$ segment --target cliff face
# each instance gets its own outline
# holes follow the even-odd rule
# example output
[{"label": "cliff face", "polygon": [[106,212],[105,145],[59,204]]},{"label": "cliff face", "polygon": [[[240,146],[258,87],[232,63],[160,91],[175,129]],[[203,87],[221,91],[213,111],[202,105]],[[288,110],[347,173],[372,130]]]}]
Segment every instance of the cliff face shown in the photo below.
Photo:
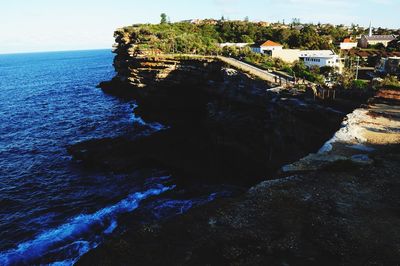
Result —
[{"label": "cliff face", "polygon": [[[371,258],[365,258],[366,263],[391,262],[398,258],[395,241],[400,232],[396,226],[388,233],[384,232],[386,217],[395,224],[399,224],[393,210],[398,208],[398,181],[394,178],[398,169],[397,161],[391,158],[398,148],[391,145],[368,156],[357,151],[321,154],[317,152],[340,126],[347,108],[341,112],[325,103],[317,102],[303,94],[287,91],[270,90],[268,84],[227,66],[213,58],[164,55],[157,52],[139,49],[128,37],[124,41],[120,40],[115,61],[117,75],[112,81],[101,84],[105,92],[135,99],[139,107],[134,112],[148,122],[156,121],[164,124],[168,129],[134,139],[125,137],[90,141],[72,146],[68,150],[77,159],[92,167],[114,171],[127,171],[143,167],[160,168],[172,173],[181,191],[200,184],[218,183],[238,185],[245,188],[255,186],[241,197],[221,200],[167,221],[157,221],[152,225],[129,228],[123,236],[117,236],[84,257],[80,264],[105,264],[126,265],[133,261],[141,265],[225,264],[274,265],[290,264],[319,265],[356,264],[364,259],[362,254],[371,253]],[[354,143],[340,143],[338,150],[344,151],[347,146],[362,147]],[[388,252],[378,248],[381,244],[388,247]],[[369,197],[380,202],[375,204]],[[381,215],[379,219],[374,218],[375,214]]]},{"label": "cliff face", "polygon": [[283,167],[283,177],[265,181],[253,187],[241,197],[219,200],[164,222],[159,221],[129,230],[124,234],[110,239],[100,247],[86,255],[79,261],[77,265],[127,265],[133,261],[139,265],[358,265],[397,265],[400,260],[399,240],[400,236],[400,220],[399,216],[400,188],[399,176],[400,166],[399,148],[400,136],[399,93],[395,91],[381,91],[367,106],[356,110],[347,117],[342,127],[334,136],[318,153],[312,154],[295,163]]},{"label": "cliff face", "polygon": [[170,55],[165,55],[153,50],[142,50],[133,41],[126,36],[118,39],[114,64],[117,72],[116,77],[110,82],[101,83],[101,87],[108,93],[134,98],[139,107],[134,111],[146,121],[157,121],[169,127],[167,129],[134,141],[124,139],[114,140],[103,140],[102,145],[91,142],[76,145],[69,150],[76,158],[94,166],[100,166],[113,170],[127,170],[138,167],[142,164],[165,167],[177,175],[192,178],[250,185],[263,179],[284,164],[296,160],[309,153],[317,150],[339,126],[344,114],[307,100],[304,95],[294,96],[291,92],[271,92],[267,83],[230,68],[214,58]]}]

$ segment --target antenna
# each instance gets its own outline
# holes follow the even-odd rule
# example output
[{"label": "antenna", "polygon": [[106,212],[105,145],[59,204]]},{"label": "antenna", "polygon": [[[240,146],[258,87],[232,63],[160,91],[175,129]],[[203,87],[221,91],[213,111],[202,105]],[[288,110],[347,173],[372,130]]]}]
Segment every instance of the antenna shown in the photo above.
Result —
[{"label": "antenna", "polygon": [[369,37],[372,37],[373,35],[372,28],[372,24],[370,21],[369,30]]}]

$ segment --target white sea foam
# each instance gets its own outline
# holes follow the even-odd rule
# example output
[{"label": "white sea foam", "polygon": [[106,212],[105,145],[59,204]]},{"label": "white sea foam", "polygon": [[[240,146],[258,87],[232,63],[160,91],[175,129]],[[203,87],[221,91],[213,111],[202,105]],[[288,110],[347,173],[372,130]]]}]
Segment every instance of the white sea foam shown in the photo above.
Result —
[{"label": "white sea foam", "polygon": [[231,192],[224,191],[218,192],[210,194],[210,195],[197,198],[193,199],[168,199],[160,200],[154,203],[152,208],[152,212],[154,216],[158,219],[160,219],[175,215],[179,215],[185,213],[190,209],[194,207],[200,206],[212,201],[219,197],[223,197],[231,194],[229,193]]},{"label": "white sea foam", "polygon": [[100,228],[106,234],[111,233],[117,226],[117,218],[119,214],[130,212],[136,209],[141,201],[152,196],[158,195],[172,189],[176,186],[164,186],[160,184],[156,184],[152,188],[142,192],[137,192],[130,195],[126,198],[115,204],[91,214],[83,214],[76,216],[65,223],[56,228],[50,229],[40,234],[33,239],[20,244],[14,249],[0,253],[0,265],[30,264],[45,255],[52,251],[65,249],[66,245],[74,245],[74,258],[68,258],[64,261],[56,262],[52,265],[72,265],[81,256],[99,244],[95,241],[85,240],[90,238],[89,233],[91,229]]},{"label": "white sea foam", "polygon": [[143,119],[135,114],[135,108],[136,110],[138,106],[137,104],[133,104],[133,112],[132,119],[134,123],[140,126],[151,128],[149,129],[153,132],[150,132],[150,133],[162,130],[169,128],[168,127],[156,122],[150,123],[145,122]]}]

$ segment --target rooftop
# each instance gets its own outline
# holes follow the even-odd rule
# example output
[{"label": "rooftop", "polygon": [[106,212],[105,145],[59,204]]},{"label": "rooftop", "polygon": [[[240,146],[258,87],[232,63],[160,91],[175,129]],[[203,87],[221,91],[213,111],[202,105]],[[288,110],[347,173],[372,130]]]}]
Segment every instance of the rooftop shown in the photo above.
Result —
[{"label": "rooftop", "polygon": [[398,52],[392,52],[377,50],[365,50],[351,49],[345,54],[349,56],[354,56],[367,57],[372,56],[389,57],[393,57],[400,56],[400,51]]},{"label": "rooftop", "polygon": [[373,35],[371,36],[365,35],[363,36],[367,39],[365,40],[378,41],[391,41],[397,38],[396,37],[395,35]]},{"label": "rooftop", "polygon": [[260,45],[262,47],[268,47],[283,46],[280,44],[269,40]]},{"label": "rooftop", "polygon": [[329,50],[304,50],[300,52],[300,57],[320,57],[322,58],[327,57],[331,57],[336,55],[333,51]]},{"label": "rooftop", "polygon": [[356,43],[356,41],[354,41],[350,38],[345,38],[343,41],[343,43]]}]

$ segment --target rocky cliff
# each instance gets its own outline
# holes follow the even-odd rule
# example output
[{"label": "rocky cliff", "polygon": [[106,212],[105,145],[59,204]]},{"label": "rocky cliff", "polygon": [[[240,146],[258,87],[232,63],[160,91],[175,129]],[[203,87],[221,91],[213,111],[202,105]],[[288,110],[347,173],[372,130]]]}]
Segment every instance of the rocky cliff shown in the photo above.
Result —
[{"label": "rocky cliff", "polygon": [[124,138],[108,140],[95,141],[79,144],[70,148],[70,152],[78,159],[89,165],[115,170],[125,171],[145,165],[165,167],[176,175],[231,183],[254,184],[268,176],[283,164],[294,161],[309,153],[317,150],[339,126],[344,113],[322,105],[308,99],[305,94],[296,95],[288,91],[280,91],[270,90],[269,84],[240,71],[231,68],[215,58],[198,56],[166,55],[153,50],[147,50],[139,47],[134,41],[125,36],[120,39],[115,51],[116,55],[114,63],[117,74],[112,81],[99,84],[105,92],[121,96],[134,98],[138,106],[134,112],[146,121],[155,121],[163,124],[169,128],[154,134],[134,140]]},{"label": "rocky cliff", "polygon": [[[134,111],[147,121],[162,122],[166,128],[153,134],[132,139],[125,137],[90,141],[72,146],[68,149],[75,158],[92,167],[115,171],[128,171],[142,167],[164,168],[175,176],[180,189],[188,189],[192,182],[229,184],[251,189],[243,195],[220,200],[166,221],[156,221],[150,224],[130,226],[135,219],[125,219],[127,229],[123,235],[117,235],[95,250],[84,256],[78,264],[89,265],[128,265],[134,263],[140,265],[339,265],[394,265],[400,261],[398,240],[400,235],[398,211],[400,190],[397,174],[399,169],[398,146],[398,98],[391,99],[384,93],[367,107],[356,111],[340,125],[346,113],[353,110],[344,102],[321,103],[308,98],[306,94],[289,91],[271,90],[268,84],[227,66],[212,58],[163,55],[157,51],[141,49],[126,35],[118,42],[115,63],[117,74],[113,81],[100,84],[105,92],[135,99],[139,107]],[[381,143],[372,143],[381,132]]]},{"label": "rocky cliff", "polygon": [[394,91],[381,91],[366,107],[356,110],[346,118],[340,130],[318,152],[307,156],[297,162],[283,167],[281,175],[274,179],[265,181],[253,187],[242,196],[228,199],[222,199],[169,220],[139,226],[109,240],[105,244],[82,258],[77,265],[129,265],[133,262],[137,265],[398,265],[400,258],[399,240],[400,236],[400,219],[399,215],[400,189],[399,177],[400,165],[399,149],[400,139],[399,93]]}]

